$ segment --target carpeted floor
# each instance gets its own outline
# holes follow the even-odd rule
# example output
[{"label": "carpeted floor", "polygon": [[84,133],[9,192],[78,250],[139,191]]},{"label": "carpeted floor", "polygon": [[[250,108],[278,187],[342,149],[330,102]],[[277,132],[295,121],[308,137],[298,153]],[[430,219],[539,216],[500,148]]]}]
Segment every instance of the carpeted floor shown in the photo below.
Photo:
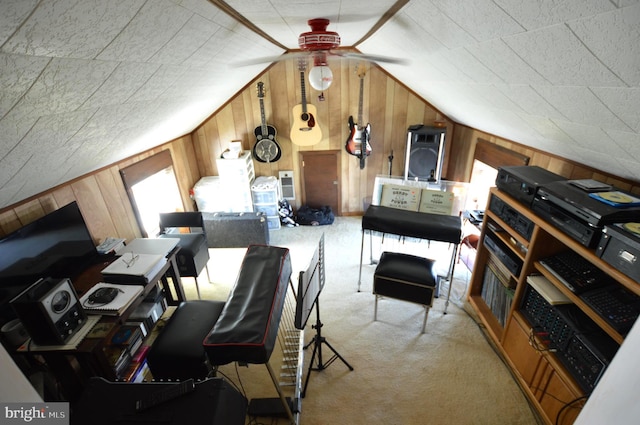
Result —
[{"label": "carpeted floor", "polygon": [[[293,267],[292,282],[296,285],[299,271],[306,268],[321,235],[325,235],[326,259],[326,285],[320,297],[322,334],[331,345],[355,369],[351,371],[338,358],[321,371],[312,371],[300,416],[300,425],[365,424],[519,424],[526,425],[539,423],[516,382],[484,336],[465,302],[465,293],[470,274],[462,262],[457,265],[448,313],[443,315],[444,297],[437,299],[429,314],[425,334],[420,333],[424,311],[421,306],[386,298],[379,302],[377,321],[373,321],[372,277],[376,265],[369,265],[369,238],[365,238],[365,253],[361,291],[357,291],[361,237],[360,217],[340,217],[330,226],[284,228],[270,233],[270,244],[290,248]],[[200,284],[203,298],[224,299],[234,282],[244,249],[212,249],[209,267],[212,284]],[[263,365],[238,366],[234,364],[222,367],[220,371],[250,398],[278,396]],[[450,254],[448,244],[398,240],[386,235],[382,249],[378,237],[373,238],[373,257],[378,258],[381,250],[412,252],[436,259],[438,271],[447,270]],[[283,424],[288,421],[269,418],[248,418],[248,423]],[[305,340],[310,341],[315,332],[310,325],[315,322],[315,314],[305,330]],[[184,278],[187,294],[194,294],[193,279]],[[304,380],[312,352],[310,348],[305,351]],[[333,353],[323,343],[324,363]],[[274,351],[272,358],[281,354]]]}]

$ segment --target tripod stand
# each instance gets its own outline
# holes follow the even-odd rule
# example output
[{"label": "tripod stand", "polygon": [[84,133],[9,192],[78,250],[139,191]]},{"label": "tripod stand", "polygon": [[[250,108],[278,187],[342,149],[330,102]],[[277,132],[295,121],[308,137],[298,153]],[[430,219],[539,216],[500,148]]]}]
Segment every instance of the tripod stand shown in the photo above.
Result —
[{"label": "tripod stand", "polygon": [[[316,334],[308,344],[303,347],[306,349],[313,344],[314,347],[304,387],[301,393],[301,397],[304,398],[306,394],[306,391],[312,371],[321,371],[325,369],[338,358],[352,371],[354,370],[352,366],[335,350],[322,334],[321,329],[323,325],[320,318],[319,296],[316,300],[316,324],[311,327],[316,330]],[[323,362],[322,353],[322,344],[325,344],[334,354],[325,362]],[[318,362],[316,367],[314,367],[314,361],[317,356]]]}]

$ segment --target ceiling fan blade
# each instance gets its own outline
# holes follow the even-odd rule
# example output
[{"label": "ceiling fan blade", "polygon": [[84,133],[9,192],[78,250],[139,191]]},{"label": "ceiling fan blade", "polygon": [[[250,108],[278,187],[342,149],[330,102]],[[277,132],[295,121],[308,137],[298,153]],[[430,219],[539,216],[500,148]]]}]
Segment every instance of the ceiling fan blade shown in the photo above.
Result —
[{"label": "ceiling fan blade", "polygon": [[405,65],[409,63],[409,61],[405,59],[374,55],[371,55],[360,53],[355,52],[331,51],[330,55],[340,56],[344,58],[360,60],[364,60],[372,62],[388,63],[395,64],[400,64]]},{"label": "ceiling fan blade", "polygon": [[262,57],[251,59],[236,61],[230,63],[230,66],[237,67],[249,66],[254,65],[271,63],[300,58],[301,57],[308,57],[310,52],[288,52],[278,56]]}]

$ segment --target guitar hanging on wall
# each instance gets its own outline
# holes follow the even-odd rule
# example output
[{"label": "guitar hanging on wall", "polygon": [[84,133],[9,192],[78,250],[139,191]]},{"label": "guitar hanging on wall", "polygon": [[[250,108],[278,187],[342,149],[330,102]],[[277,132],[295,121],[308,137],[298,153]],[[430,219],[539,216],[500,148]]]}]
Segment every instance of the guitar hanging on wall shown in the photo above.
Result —
[{"label": "guitar hanging on wall", "polygon": [[302,103],[293,107],[293,125],[290,134],[290,138],[293,143],[299,146],[310,146],[319,143],[322,139],[322,133],[319,125],[316,119],[317,113],[315,106],[307,103],[306,99],[305,80],[306,61],[302,58],[299,62],[299,68],[301,87],[302,99]]},{"label": "guitar hanging on wall", "polygon": [[364,64],[360,64],[357,69],[357,74],[360,79],[360,92],[359,99],[358,122],[354,124],[353,116],[349,116],[348,123],[350,131],[349,137],[346,142],[345,148],[349,154],[356,156],[360,159],[360,169],[364,169],[366,157],[370,155],[372,150],[369,140],[370,140],[371,125],[368,123],[363,126],[363,116],[362,112],[363,106],[363,99],[364,79],[366,72]]},{"label": "guitar hanging on wall", "polygon": [[257,161],[265,163],[275,162],[279,160],[281,156],[281,149],[276,140],[277,131],[274,127],[266,123],[264,107],[264,82],[257,82],[257,95],[259,99],[261,116],[261,125],[255,128],[254,133],[256,137],[256,142],[253,148],[253,156]]}]

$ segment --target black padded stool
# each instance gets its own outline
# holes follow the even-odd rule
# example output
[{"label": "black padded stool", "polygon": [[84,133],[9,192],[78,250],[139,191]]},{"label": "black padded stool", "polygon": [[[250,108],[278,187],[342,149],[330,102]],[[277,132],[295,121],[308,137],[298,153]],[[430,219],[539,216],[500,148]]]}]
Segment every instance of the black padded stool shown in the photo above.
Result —
[{"label": "black padded stool", "polygon": [[420,304],[426,308],[421,332],[424,333],[429,310],[432,306],[437,284],[437,276],[434,270],[434,260],[402,253],[383,252],[374,273],[373,292],[375,296],[374,321],[377,317],[378,298],[387,297]]},{"label": "black padded stool", "polygon": [[205,379],[211,370],[203,345],[203,341],[217,321],[226,302],[207,300],[191,300],[180,304],[171,316],[153,343],[147,357],[148,365],[154,379],[170,380]]}]

